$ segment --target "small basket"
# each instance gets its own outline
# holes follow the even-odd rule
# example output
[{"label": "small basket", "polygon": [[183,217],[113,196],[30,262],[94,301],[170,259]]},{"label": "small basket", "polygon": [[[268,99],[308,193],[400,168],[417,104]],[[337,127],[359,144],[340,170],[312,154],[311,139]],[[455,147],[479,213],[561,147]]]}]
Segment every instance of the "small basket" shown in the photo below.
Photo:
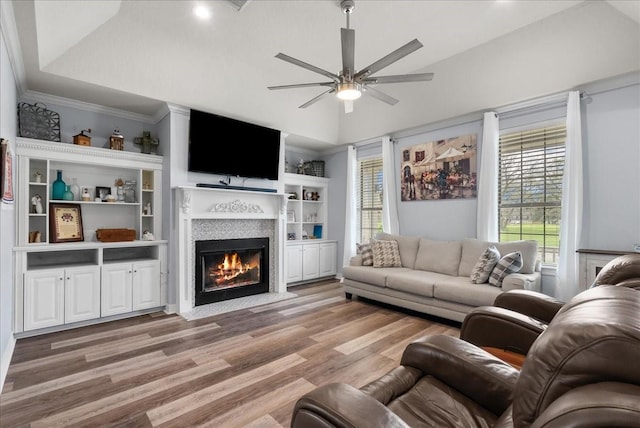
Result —
[{"label": "small basket", "polygon": [[311,161],[311,164],[314,175],[318,177],[324,177],[324,170],[325,162],[321,160],[313,160],[315,161]]},{"label": "small basket", "polygon": [[60,132],[60,118],[59,114],[46,108],[46,105],[40,103],[30,104],[22,102],[18,104],[18,117],[19,133],[21,137],[60,142],[61,141]]}]

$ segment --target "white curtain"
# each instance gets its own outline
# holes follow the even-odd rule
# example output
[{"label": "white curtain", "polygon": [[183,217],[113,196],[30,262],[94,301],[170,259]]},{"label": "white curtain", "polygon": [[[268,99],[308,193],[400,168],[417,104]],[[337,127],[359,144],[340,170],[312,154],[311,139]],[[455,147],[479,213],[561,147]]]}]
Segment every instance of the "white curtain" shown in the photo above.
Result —
[{"label": "white curtain", "polygon": [[482,145],[478,179],[477,180],[478,187],[477,210],[477,238],[482,240],[491,241],[498,241],[499,236],[498,223],[498,192],[499,122],[498,115],[494,112],[486,112],[484,115]]},{"label": "white curtain", "polygon": [[566,126],[565,161],[562,188],[559,255],[556,273],[556,285],[555,296],[566,301],[578,293],[579,261],[576,251],[579,245],[582,225],[583,193],[582,148],[580,95],[578,91],[569,92],[567,105]]},{"label": "white curtain", "polygon": [[357,195],[356,182],[357,164],[356,147],[352,145],[347,147],[347,166],[346,189],[345,227],[343,257],[343,266],[348,266],[351,257],[355,255],[356,233],[357,221],[356,223],[357,205]]},{"label": "white curtain", "polygon": [[382,209],[383,231],[392,234],[399,234],[399,225],[397,203],[397,193],[395,167],[394,152],[393,141],[386,135],[382,140],[383,177],[383,200]]}]

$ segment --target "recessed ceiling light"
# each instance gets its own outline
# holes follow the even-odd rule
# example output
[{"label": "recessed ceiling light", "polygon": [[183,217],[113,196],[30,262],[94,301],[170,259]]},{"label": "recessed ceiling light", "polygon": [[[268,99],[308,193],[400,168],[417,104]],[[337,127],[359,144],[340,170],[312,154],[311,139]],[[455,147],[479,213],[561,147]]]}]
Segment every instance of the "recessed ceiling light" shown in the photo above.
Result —
[{"label": "recessed ceiling light", "polygon": [[193,9],[193,11],[194,15],[200,19],[205,20],[210,19],[212,15],[211,9],[205,5],[201,4],[197,4]]}]

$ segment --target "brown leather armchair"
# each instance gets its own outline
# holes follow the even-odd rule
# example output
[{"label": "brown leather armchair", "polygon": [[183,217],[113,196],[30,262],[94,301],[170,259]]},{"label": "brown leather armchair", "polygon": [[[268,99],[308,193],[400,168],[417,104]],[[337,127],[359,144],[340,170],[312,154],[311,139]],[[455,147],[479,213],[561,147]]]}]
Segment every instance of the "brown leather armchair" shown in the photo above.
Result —
[{"label": "brown leather armchair", "polygon": [[451,336],[428,336],[408,345],[402,356],[401,365],[377,380],[359,389],[343,384],[330,384],[319,387],[299,399],[294,408],[291,426],[295,428],[334,427],[530,427],[600,427],[604,426],[637,427],[640,423],[640,367],[637,361],[640,351],[640,294],[627,288],[606,286],[585,291],[563,306],[546,330],[535,340],[520,372],[473,344]]},{"label": "brown leather armchair", "polygon": [[[558,311],[562,308],[565,303],[542,293],[524,290],[510,290],[498,296],[494,302],[494,306],[487,306],[475,308],[467,314],[461,327],[460,338],[478,346],[498,348],[525,355],[535,340],[547,327]],[[635,289],[640,291],[640,254],[628,254],[613,259],[602,268],[591,287],[606,285],[622,286]]]}]

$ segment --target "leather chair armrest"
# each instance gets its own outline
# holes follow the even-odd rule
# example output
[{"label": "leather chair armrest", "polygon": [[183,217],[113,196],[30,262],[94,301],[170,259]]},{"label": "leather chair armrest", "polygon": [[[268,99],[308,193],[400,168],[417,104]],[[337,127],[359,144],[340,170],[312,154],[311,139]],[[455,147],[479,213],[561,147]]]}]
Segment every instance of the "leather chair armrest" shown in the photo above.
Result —
[{"label": "leather chair armrest", "polygon": [[340,427],[370,427],[409,428],[406,423],[377,400],[357,389],[347,384],[334,383],[319,387],[301,397],[295,404],[291,424],[291,428]]},{"label": "leather chair armrest", "polygon": [[565,303],[552,297],[546,295],[542,293],[528,290],[509,290],[497,296],[494,302],[494,306],[505,308],[535,318],[548,324]]},{"label": "leather chair armrest", "polygon": [[436,335],[422,338],[408,345],[403,354],[401,364],[419,369],[425,374],[433,376],[453,388],[459,391],[497,415],[502,414],[510,404],[513,390],[520,372],[508,364],[478,347],[455,337],[442,335]]},{"label": "leather chair armrest", "polygon": [[477,346],[486,347],[493,347],[510,351],[520,354],[526,355],[533,343],[548,325],[536,319],[511,310],[492,306],[474,308],[468,313],[463,321],[460,332],[460,338]]},{"label": "leather chair armrest", "polygon": [[569,391],[552,402],[536,419],[530,427],[535,428],[563,428],[572,426],[607,427],[637,427],[640,420],[640,386],[631,384],[611,382],[605,382],[585,385]]}]

